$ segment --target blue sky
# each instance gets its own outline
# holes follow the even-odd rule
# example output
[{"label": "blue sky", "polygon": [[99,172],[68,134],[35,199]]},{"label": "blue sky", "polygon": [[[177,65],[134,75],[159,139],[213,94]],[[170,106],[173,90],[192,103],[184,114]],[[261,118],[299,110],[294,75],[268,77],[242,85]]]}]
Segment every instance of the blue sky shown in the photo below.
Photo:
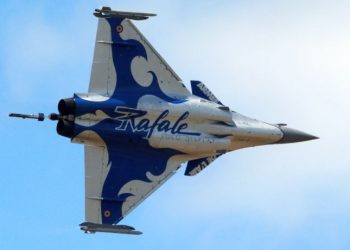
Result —
[{"label": "blue sky", "polygon": [[[2,249],[109,249],[113,248],[132,249],[350,249],[350,170],[348,129],[350,124],[350,83],[350,3],[346,1],[182,1],[152,1],[136,1],[34,1],[2,1],[0,35],[0,80],[2,88],[0,113],[2,146],[1,155],[2,162],[0,217],[1,221],[0,240]],[[88,85],[97,23],[92,10],[102,5],[108,5],[121,10],[153,12],[159,16],[136,24],[188,86],[189,80],[201,79],[222,102],[239,112],[271,123],[284,122],[295,128],[320,136],[320,140],[296,144],[252,148],[231,153],[222,157],[196,177],[183,177],[183,169],[127,217],[122,223],[134,226],[145,234],[138,237],[108,234],[84,235],[77,226],[84,220],[84,192],[83,147],[55,134],[55,123],[16,120],[7,118],[8,112],[56,112],[57,102],[63,97],[70,97],[75,92],[85,92]]]}]

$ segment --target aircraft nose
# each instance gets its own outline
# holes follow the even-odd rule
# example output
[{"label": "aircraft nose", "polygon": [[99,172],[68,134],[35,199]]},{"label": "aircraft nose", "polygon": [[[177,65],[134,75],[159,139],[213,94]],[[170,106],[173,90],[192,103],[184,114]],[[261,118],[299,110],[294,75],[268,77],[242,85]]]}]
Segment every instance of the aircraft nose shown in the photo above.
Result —
[{"label": "aircraft nose", "polygon": [[310,134],[294,129],[283,126],[281,126],[278,128],[282,131],[283,135],[282,139],[276,143],[292,143],[306,141],[310,140],[319,139],[319,138]]}]

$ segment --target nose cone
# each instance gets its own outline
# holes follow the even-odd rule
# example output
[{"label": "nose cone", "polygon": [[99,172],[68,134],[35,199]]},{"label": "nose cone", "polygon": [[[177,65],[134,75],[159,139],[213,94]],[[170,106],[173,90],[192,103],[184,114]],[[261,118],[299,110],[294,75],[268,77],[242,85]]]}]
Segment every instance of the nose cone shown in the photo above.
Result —
[{"label": "nose cone", "polygon": [[306,141],[311,140],[318,139],[318,137],[308,134],[298,130],[282,126],[281,126],[278,128],[282,131],[283,135],[282,139],[276,143],[290,143]]}]

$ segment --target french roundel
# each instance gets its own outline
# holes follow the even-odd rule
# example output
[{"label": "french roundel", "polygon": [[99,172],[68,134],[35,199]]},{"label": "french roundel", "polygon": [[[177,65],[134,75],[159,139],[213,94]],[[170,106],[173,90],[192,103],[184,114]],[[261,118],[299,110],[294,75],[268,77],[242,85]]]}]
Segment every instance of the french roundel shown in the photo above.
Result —
[{"label": "french roundel", "polygon": [[116,25],[116,30],[119,34],[120,33],[123,31],[123,26],[122,25],[118,25],[117,27]]}]

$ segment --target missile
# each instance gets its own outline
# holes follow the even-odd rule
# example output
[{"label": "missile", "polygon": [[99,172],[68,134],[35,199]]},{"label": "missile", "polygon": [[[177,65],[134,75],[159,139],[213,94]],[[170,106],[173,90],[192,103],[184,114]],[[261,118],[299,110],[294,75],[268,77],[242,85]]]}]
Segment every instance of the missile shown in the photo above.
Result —
[{"label": "missile", "polygon": [[136,231],[133,227],[125,225],[113,225],[99,224],[87,222],[84,222],[79,225],[81,230],[82,230],[86,233],[90,233],[88,234],[99,232],[115,233],[128,234],[139,235],[143,233],[139,231]]}]

